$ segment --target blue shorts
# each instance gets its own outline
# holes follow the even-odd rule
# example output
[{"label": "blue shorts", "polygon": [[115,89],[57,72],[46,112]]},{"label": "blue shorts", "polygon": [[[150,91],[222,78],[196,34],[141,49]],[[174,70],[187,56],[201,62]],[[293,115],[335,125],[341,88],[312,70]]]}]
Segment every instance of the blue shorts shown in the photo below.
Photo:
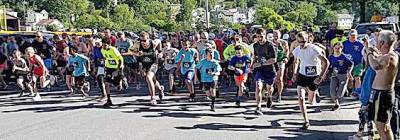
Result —
[{"label": "blue shorts", "polygon": [[262,81],[264,84],[273,85],[276,75],[276,73],[274,72],[258,71],[257,71],[255,76],[255,80],[258,81]]},{"label": "blue shorts", "polygon": [[194,73],[195,74],[193,70],[188,70],[186,73],[182,74],[182,79],[185,80],[191,80],[192,81],[194,77]]}]

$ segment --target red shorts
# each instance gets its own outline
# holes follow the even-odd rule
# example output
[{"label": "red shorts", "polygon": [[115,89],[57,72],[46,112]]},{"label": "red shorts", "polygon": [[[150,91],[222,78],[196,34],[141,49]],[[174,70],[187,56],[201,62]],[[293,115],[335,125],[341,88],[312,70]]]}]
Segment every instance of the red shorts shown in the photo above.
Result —
[{"label": "red shorts", "polygon": [[247,80],[247,74],[241,74],[243,75],[238,75],[240,76],[235,75],[235,82],[237,86],[241,85],[241,84],[246,82]]},{"label": "red shorts", "polygon": [[34,68],[33,70],[33,74],[37,76],[43,76],[44,75],[43,70],[43,68]]}]

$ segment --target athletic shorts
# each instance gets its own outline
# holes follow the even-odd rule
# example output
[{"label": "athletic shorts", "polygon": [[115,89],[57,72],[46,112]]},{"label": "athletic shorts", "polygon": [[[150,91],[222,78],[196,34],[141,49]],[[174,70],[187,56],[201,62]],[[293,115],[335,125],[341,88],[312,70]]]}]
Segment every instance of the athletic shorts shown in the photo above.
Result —
[{"label": "athletic shorts", "polygon": [[23,82],[29,82],[30,81],[28,77],[28,74],[16,74],[17,79],[23,79]]},{"label": "athletic shorts", "polygon": [[206,89],[217,88],[218,82],[216,81],[212,82],[202,82],[204,88]]},{"label": "athletic shorts", "polygon": [[276,75],[276,73],[274,72],[258,71],[257,71],[255,76],[255,80],[258,81],[262,81],[264,84],[273,85]]},{"label": "athletic shorts", "polygon": [[187,73],[182,74],[182,79],[185,80],[191,80],[192,81],[194,77],[194,73],[195,74],[193,70],[190,70],[186,72]]},{"label": "athletic shorts", "polygon": [[246,82],[247,80],[248,74],[243,74],[241,75],[235,75],[235,79],[236,85],[241,85],[241,84]]},{"label": "athletic shorts", "polygon": [[120,75],[121,74],[116,74],[117,69],[109,68],[105,68],[105,73],[106,73],[105,77],[105,81],[108,83],[115,84],[113,85],[118,85],[120,80],[122,79]]},{"label": "athletic shorts", "polygon": [[57,60],[57,67],[65,67],[67,65],[67,61],[63,60]]},{"label": "athletic shorts", "polygon": [[387,123],[391,118],[394,105],[395,98],[395,94],[393,91],[387,90],[377,90],[373,89],[372,92],[373,96],[371,97],[373,98],[372,107],[374,115],[373,116],[375,122]]},{"label": "athletic shorts", "polygon": [[168,74],[172,75],[170,74],[175,75],[177,68],[174,67],[172,68],[166,71],[168,71]]},{"label": "athletic shorts", "polygon": [[79,86],[83,86],[83,85],[86,81],[86,76],[82,75],[83,76],[74,76],[74,79],[75,83]]},{"label": "athletic shorts", "polygon": [[299,86],[308,88],[311,91],[316,91],[318,89],[319,85],[315,84],[314,81],[315,79],[319,77],[320,76],[305,76],[301,74],[299,74],[297,80],[297,85]]},{"label": "athletic shorts", "polygon": [[144,68],[146,72],[146,73],[150,71],[151,72],[155,74],[158,70],[158,65],[155,63],[150,66],[146,66],[148,67]]},{"label": "athletic shorts", "polygon": [[359,65],[355,65],[352,71],[353,78],[354,77],[361,77],[363,73],[364,69],[364,65],[362,64],[357,64]]}]

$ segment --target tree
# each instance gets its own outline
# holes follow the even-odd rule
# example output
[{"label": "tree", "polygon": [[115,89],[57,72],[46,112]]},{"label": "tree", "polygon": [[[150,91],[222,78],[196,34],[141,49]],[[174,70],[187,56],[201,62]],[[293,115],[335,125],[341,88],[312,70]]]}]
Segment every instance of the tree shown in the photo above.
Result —
[{"label": "tree", "polygon": [[52,24],[53,25],[48,25],[46,28],[46,30],[54,32],[59,31],[58,27],[56,25]]},{"label": "tree", "polygon": [[260,24],[269,29],[286,29],[290,30],[294,28],[295,26],[296,25],[290,22],[291,21],[286,21],[283,16],[282,16],[275,12],[272,8],[264,7],[263,8],[259,8],[257,11],[257,16],[256,21],[259,25]]},{"label": "tree", "polygon": [[183,26],[190,25],[193,23],[192,18],[192,12],[196,7],[197,3],[196,0],[184,0],[182,4],[181,12],[178,16],[178,21],[184,21],[182,22],[186,25]]},{"label": "tree", "polygon": [[45,6],[44,9],[49,12],[49,15],[57,18],[63,21],[64,22],[71,22],[72,15],[76,17],[84,14],[87,13],[87,10],[89,6],[89,2],[86,0],[49,0],[51,1],[47,1],[44,5]]},{"label": "tree", "polygon": [[242,8],[246,8],[247,6],[247,0],[236,0],[236,7]]}]

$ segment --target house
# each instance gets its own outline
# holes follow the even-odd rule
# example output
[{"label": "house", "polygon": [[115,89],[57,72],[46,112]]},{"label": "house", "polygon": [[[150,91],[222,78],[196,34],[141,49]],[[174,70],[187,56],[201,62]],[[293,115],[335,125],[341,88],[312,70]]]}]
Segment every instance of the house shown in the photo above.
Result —
[{"label": "house", "polygon": [[64,29],[64,24],[60,21],[56,19],[44,19],[35,24],[35,29],[39,31],[47,31],[47,27],[51,25],[55,25],[56,26],[58,30],[63,29]]},{"label": "house", "polygon": [[9,9],[0,9],[0,30],[16,31],[20,30],[20,18],[18,18],[17,13]]},{"label": "house", "polygon": [[27,31],[36,30],[36,24],[43,20],[48,20],[49,18],[48,12],[44,10],[40,11],[41,12],[36,12],[32,10],[28,10],[26,16],[26,20],[25,27]]},{"label": "house", "polygon": [[253,22],[254,22],[255,13],[256,11],[252,8],[243,9],[241,8],[235,8],[231,9],[224,10],[220,13],[219,17],[223,19],[227,22],[232,23],[238,23],[249,24]]}]

